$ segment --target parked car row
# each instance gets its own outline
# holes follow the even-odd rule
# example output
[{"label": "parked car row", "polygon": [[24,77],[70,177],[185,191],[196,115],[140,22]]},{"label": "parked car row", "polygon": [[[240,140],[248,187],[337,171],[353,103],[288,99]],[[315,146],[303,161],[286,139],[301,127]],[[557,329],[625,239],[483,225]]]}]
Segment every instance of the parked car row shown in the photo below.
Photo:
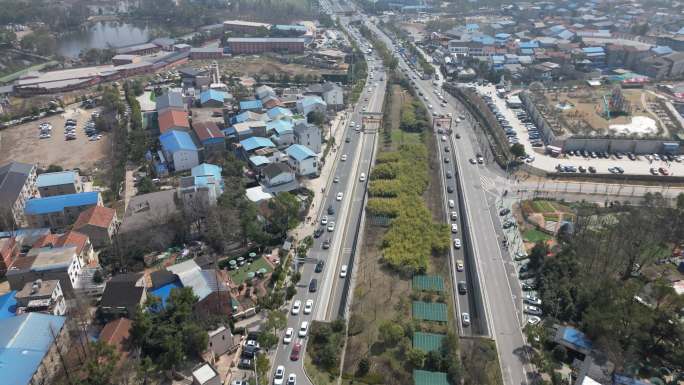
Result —
[{"label": "parked car row", "polygon": [[599,151],[577,150],[569,150],[564,153],[569,157],[575,156],[580,157],[580,156],[586,159],[615,159],[620,160],[624,158],[634,161],[641,160],[642,157],[650,162],[655,161],[664,161],[681,163],[683,159],[678,155],[652,153],[654,154],[639,155],[631,152],[623,152],[615,151],[617,152]]}]

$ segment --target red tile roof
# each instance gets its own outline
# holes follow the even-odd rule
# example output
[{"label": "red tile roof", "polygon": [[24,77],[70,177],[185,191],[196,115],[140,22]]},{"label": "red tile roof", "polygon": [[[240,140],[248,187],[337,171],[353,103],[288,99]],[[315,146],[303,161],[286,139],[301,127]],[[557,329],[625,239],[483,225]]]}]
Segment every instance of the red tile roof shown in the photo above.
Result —
[{"label": "red tile roof", "polygon": [[216,122],[210,121],[202,122],[193,123],[193,129],[197,136],[200,141],[202,142],[209,139],[218,138],[224,138],[224,134],[220,131]]},{"label": "red tile roof", "polygon": [[73,228],[77,230],[87,224],[90,225],[103,228],[109,228],[110,225],[115,215],[115,210],[113,209],[101,206],[94,206],[81,213],[78,218],[73,227]]},{"label": "red tile roof", "polygon": [[77,246],[77,254],[81,254],[89,240],[89,238],[87,235],[80,233],[76,231],[69,231],[61,236],[60,235],[57,242],[55,245],[56,247],[71,246]]},{"label": "red tile roof", "polygon": [[132,321],[126,318],[120,318],[109,322],[105,325],[100,334],[100,340],[114,346],[119,352],[125,352],[124,344],[125,340],[130,336],[130,329],[132,325]]},{"label": "red tile roof", "polygon": [[169,109],[159,114],[158,118],[160,133],[164,133],[168,131],[172,128],[179,128],[189,130],[190,128],[187,112],[177,110]]}]

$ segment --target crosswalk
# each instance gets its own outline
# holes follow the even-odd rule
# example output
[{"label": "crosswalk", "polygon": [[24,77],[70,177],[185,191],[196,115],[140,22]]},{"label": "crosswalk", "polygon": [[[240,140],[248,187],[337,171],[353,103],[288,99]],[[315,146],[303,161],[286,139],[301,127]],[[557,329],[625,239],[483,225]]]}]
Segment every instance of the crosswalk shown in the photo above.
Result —
[{"label": "crosswalk", "polygon": [[496,182],[490,177],[488,176],[481,175],[480,178],[480,183],[482,187],[485,191],[492,192],[496,190],[497,190]]}]

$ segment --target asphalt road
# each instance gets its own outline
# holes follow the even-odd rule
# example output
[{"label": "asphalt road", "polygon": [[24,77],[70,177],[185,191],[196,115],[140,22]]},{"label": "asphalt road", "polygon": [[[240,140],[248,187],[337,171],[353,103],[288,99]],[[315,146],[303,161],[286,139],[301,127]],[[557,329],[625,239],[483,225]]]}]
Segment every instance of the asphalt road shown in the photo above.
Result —
[{"label": "asphalt road", "polygon": [[[271,378],[276,367],[280,365],[285,366],[285,376],[294,373],[297,377],[297,384],[311,384],[304,373],[303,364],[307,338],[299,338],[297,334],[303,321],[336,319],[343,298],[344,280],[348,278],[352,272],[348,272],[347,278],[340,278],[340,269],[342,265],[348,265],[355,234],[360,224],[368,173],[370,166],[375,142],[376,130],[372,124],[360,131],[350,127],[350,123],[361,124],[365,106],[367,112],[380,112],[382,108],[386,83],[385,74],[380,70],[374,70],[373,79],[367,78],[366,86],[347,123],[345,136],[350,142],[341,142],[335,154],[335,162],[324,200],[316,219],[320,225],[323,216],[327,216],[328,222],[336,222],[333,232],[327,230],[327,224],[323,235],[315,239],[307,260],[298,262],[296,268],[300,271],[302,278],[297,287],[297,292],[290,304],[287,326],[294,329],[294,337],[291,343],[285,344],[281,335],[270,374]],[[302,344],[302,353],[298,361],[290,361],[291,348],[298,342]],[[304,314],[303,309],[307,300],[313,300],[314,304],[312,314]],[[296,315],[292,314],[291,307],[295,300],[301,301],[302,310]],[[371,67],[381,66],[380,62],[371,56],[367,56],[369,71]],[[322,272],[318,273],[314,272],[316,260],[323,260],[325,264]],[[312,279],[317,279],[317,289],[314,293],[308,289]],[[360,173],[366,173],[366,182],[359,182]],[[322,244],[328,239],[331,248],[324,250]],[[328,214],[328,207],[334,208],[334,214]],[[342,193],[342,200],[337,199],[338,193]]]}]

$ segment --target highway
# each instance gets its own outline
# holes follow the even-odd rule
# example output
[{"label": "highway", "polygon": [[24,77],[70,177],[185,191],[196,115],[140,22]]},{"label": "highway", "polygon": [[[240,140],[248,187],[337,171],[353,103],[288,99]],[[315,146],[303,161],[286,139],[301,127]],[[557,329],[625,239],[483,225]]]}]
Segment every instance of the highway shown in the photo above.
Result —
[{"label": "highway", "polygon": [[[472,127],[467,119],[452,125],[453,132],[450,138],[456,150],[451,152],[454,157],[462,188],[461,193],[465,202],[466,224],[471,238],[463,243],[472,241],[472,261],[466,261],[466,278],[477,279],[482,292],[482,314],[476,314],[481,324],[484,320],[487,326],[485,334],[491,336],[496,342],[504,383],[508,385],[528,384],[528,367],[524,363],[527,358],[522,356],[526,343],[522,333],[523,317],[516,307],[521,297],[521,291],[514,266],[508,254],[502,251],[499,240],[500,225],[493,213],[495,198],[503,192],[496,185],[488,191],[483,188],[483,180],[491,179],[501,175],[500,171],[489,169],[487,164],[471,164],[469,160],[477,157],[479,145]],[[463,113],[463,107],[453,98],[445,94],[446,106],[442,108],[441,101],[433,91],[442,92],[441,87],[435,86],[429,81],[422,81],[399,54],[395,54],[400,62],[400,68],[412,77],[415,89],[427,98],[424,104],[434,106],[430,110],[439,115],[452,113],[454,119]],[[372,24],[367,23],[384,41],[388,48],[394,51],[393,42]],[[458,304],[460,312],[465,310],[465,303],[459,299]],[[468,302],[468,309],[479,308]],[[481,300],[476,296],[469,296],[470,300]],[[461,276],[455,278],[460,281]]]},{"label": "highway", "polygon": [[[382,111],[386,85],[386,78],[380,61],[371,55],[366,55],[369,71],[366,85],[345,126],[344,142],[338,144],[337,151],[331,153],[334,158],[333,170],[328,181],[323,204],[319,207],[315,219],[323,231],[322,236],[316,238],[306,260],[297,262],[296,266],[302,277],[297,287],[297,293],[289,303],[287,328],[294,328],[294,336],[292,342],[285,344],[281,335],[270,374],[271,378],[279,365],[285,366],[285,379],[291,373],[297,375],[297,384],[311,384],[303,370],[303,364],[307,338],[297,337],[302,321],[325,320],[337,319],[345,297],[345,282],[353,273],[350,261],[357,231],[360,226],[369,171],[374,154],[377,128],[375,123],[366,124],[361,131],[351,127],[351,123],[362,124],[364,114]],[[294,362],[289,358],[293,347],[297,342],[302,344],[300,359]],[[304,314],[304,307],[307,300],[314,300],[313,311],[309,314]],[[301,301],[301,309],[298,314],[292,314],[292,306],[295,301]],[[346,278],[339,277],[343,265],[351,266]],[[322,272],[314,272],[317,260],[325,261]],[[312,278],[317,280],[317,289],[313,293],[308,289]],[[335,223],[333,231],[328,231],[327,227],[331,222]],[[331,242],[328,249],[323,248],[323,242]],[[328,220],[326,225],[320,224],[323,216]],[[365,181],[359,181],[362,172],[366,175]],[[329,214],[329,208],[333,208],[334,214]],[[342,199],[338,200],[338,193],[342,193]],[[346,26],[347,20],[340,20]],[[358,40],[361,35],[355,34]]]}]

